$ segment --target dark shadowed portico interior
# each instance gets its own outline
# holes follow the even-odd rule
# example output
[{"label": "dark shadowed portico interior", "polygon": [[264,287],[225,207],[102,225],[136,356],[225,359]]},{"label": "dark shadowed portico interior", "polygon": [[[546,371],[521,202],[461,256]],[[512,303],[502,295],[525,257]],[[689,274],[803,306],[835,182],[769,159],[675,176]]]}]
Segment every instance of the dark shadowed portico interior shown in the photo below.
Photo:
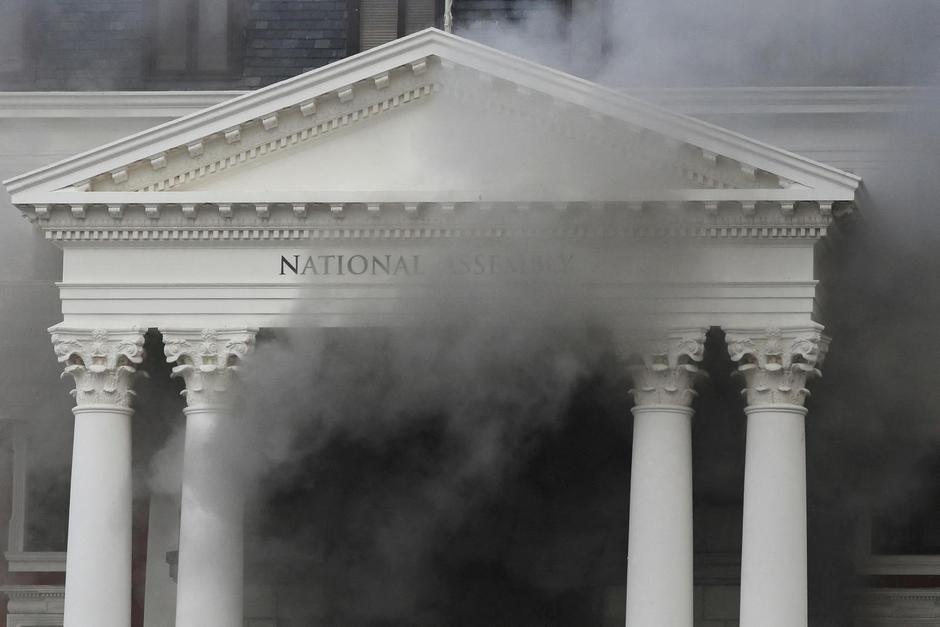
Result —
[{"label": "dark shadowed portico interior", "polygon": [[[622,625],[627,546],[632,400],[622,358],[610,353],[598,355],[591,370],[580,375],[560,415],[513,442],[512,457],[497,460],[480,473],[462,473],[453,462],[479,452],[480,441],[459,433],[441,413],[372,417],[380,427],[369,437],[339,428],[324,438],[317,409],[280,405],[266,410],[308,418],[291,450],[309,452],[266,467],[249,501],[246,534],[246,618],[278,619],[278,625],[339,624],[360,627],[456,625],[461,627],[518,626]],[[720,329],[708,334],[703,369],[709,374],[700,387],[694,431],[697,583],[735,585],[737,580],[744,453],[743,401]],[[330,329],[315,340],[293,337],[294,350],[321,349],[324,363],[346,362],[341,377],[377,393],[393,381],[381,372],[393,364],[382,348],[396,330]],[[134,429],[141,459],[150,459],[180,425],[173,392],[181,386],[170,382],[162,359],[147,359],[144,369],[152,374],[139,388],[143,408]],[[266,392],[287,397],[305,384],[269,381],[248,386],[247,394]],[[260,334],[256,358],[263,362],[272,356],[264,347],[282,345],[289,334],[271,329]],[[493,384],[493,394],[527,386],[522,378]],[[159,333],[150,333],[145,347],[159,357],[163,351]],[[509,367],[540,355],[520,355]],[[379,403],[367,403],[364,411],[377,410]],[[509,370],[499,376],[520,377]]]}]

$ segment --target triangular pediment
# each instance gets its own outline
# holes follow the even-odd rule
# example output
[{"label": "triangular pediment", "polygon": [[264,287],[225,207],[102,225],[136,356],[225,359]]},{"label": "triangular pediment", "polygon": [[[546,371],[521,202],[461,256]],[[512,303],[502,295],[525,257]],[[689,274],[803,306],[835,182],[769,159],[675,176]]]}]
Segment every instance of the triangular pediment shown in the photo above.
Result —
[{"label": "triangular pediment", "polygon": [[133,202],[138,193],[153,203],[164,194],[206,199],[219,194],[228,202],[289,199],[290,193],[315,200],[359,192],[370,198],[461,201],[638,201],[677,198],[684,200],[784,200],[851,201],[860,181],[857,177],[694,119],[678,115],[611,90],[434,29],[430,29],[4,182],[17,204],[52,204],[59,194],[83,193],[104,203]]},{"label": "triangular pediment", "polygon": [[180,155],[158,171],[144,164],[130,170],[127,180],[117,183],[109,175],[92,179],[92,191],[187,191],[241,193],[262,191],[299,192],[444,193],[472,200],[537,199],[603,200],[655,193],[663,189],[780,188],[785,184],[774,177],[746,171],[740,165],[707,160],[701,152],[625,124],[512,90],[487,90],[485,101],[469,96],[481,86],[444,76],[439,83],[431,72],[426,81],[402,80],[406,85],[370,93],[366,88],[351,109],[338,102],[320,104],[321,116],[313,120],[283,112],[277,129],[245,128],[240,142],[209,147],[198,157]]}]

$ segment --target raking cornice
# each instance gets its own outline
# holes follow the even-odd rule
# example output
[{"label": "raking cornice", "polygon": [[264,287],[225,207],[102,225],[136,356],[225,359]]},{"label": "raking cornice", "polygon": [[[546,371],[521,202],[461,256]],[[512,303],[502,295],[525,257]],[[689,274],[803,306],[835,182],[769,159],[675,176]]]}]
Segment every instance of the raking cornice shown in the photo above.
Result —
[{"label": "raking cornice", "polygon": [[354,96],[349,90],[362,81],[384,81],[388,73],[405,68],[419,74],[427,69],[429,61],[487,75],[494,80],[515,85],[519,89],[538,92],[570,106],[580,107],[595,115],[606,116],[689,145],[704,152],[738,162],[750,169],[765,171],[819,193],[817,199],[851,201],[860,182],[858,177],[704,122],[662,109],[619,92],[434,29],[429,29],[236,98],[4,182],[15,203],[35,202],[35,195],[65,188],[85,189],[90,178],[122,170],[145,159],[153,161],[154,167],[161,168],[161,155],[172,150],[196,145],[209,136],[228,133],[247,123],[276,124],[272,116],[285,109],[307,106],[323,95]]}]

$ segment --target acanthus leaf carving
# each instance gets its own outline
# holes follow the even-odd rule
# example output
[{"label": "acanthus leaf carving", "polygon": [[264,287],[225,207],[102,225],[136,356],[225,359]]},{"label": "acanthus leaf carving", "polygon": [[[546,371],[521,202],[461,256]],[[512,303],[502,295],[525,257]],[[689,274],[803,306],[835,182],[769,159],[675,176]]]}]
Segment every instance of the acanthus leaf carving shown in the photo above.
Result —
[{"label": "acanthus leaf carving", "polygon": [[739,332],[729,331],[726,335],[726,342],[731,359],[739,363],[738,372],[745,377],[746,386],[743,391],[749,405],[772,404],[802,405],[809,394],[806,384],[810,378],[822,376],[819,367],[828,347],[829,340],[817,329],[782,330],[776,327],[760,332]]},{"label": "acanthus leaf carving", "polygon": [[144,334],[137,327],[123,330],[53,328],[51,338],[58,361],[65,364],[62,376],[72,376],[76,386],[72,393],[78,406],[97,405],[111,405],[129,408],[134,395],[133,384],[138,365],[143,359]]},{"label": "acanthus leaf carving", "polygon": [[187,387],[183,392],[189,407],[222,405],[227,402],[240,362],[253,348],[257,329],[220,330],[204,329],[203,330],[165,331],[163,339],[167,361],[176,364],[172,370],[172,377],[182,377]]},{"label": "acanthus leaf carving", "polygon": [[702,360],[704,353],[704,329],[671,332],[661,339],[642,341],[628,348],[631,354],[640,356],[640,362],[629,367],[633,382],[632,394],[637,406],[655,405],[690,406],[696,395],[694,386],[701,373],[697,364]]}]

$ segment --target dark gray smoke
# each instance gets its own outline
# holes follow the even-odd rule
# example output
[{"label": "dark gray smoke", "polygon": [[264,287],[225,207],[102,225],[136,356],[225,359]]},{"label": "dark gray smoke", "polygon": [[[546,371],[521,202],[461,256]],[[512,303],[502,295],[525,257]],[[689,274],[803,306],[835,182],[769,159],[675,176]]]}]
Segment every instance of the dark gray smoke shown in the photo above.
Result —
[{"label": "dark gray smoke", "polygon": [[[297,624],[389,625],[494,624],[535,625],[575,624],[586,616],[580,593],[594,585],[598,593],[624,570],[625,472],[629,449],[626,386],[607,314],[582,296],[579,271],[550,275],[460,275],[460,261],[424,296],[400,305],[394,327],[286,331],[265,340],[246,366],[243,407],[247,436],[238,457],[256,491],[251,513],[249,560],[256,584],[277,589],[281,614]],[[456,254],[525,258],[547,254],[540,242],[515,237],[498,243],[479,241]],[[638,278],[666,254],[675,268],[683,265],[681,253],[655,253],[632,270]],[[595,508],[608,523],[599,529],[596,515],[580,520],[572,513],[582,506]],[[301,326],[315,308],[301,304],[295,316]],[[649,324],[640,311],[631,324]],[[585,251],[575,248],[573,266]]]},{"label": "dark gray smoke", "polygon": [[886,150],[894,157],[893,164],[868,176],[859,214],[829,246],[823,283],[831,301],[830,326],[835,341],[824,369],[824,379],[818,383],[808,425],[809,469],[811,500],[812,563],[818,592],[815,605],[822,624],[840,625],[845,605],[838,604],[852,584],[854,540],[839,530],[852,529],[858,516],[873,513],[872,551],[884,553],[937,553],[940,545],[933,531],[940,519],[940,423],[935,419],[940,402],[935,373],[920,360],[930,358],[940,345],[936,321],[940,307],[940,253],[940,222],[937,217],[940,170],[940,110],[935,99],[911,112],[895,116]]},{"label": "dark gray smoke", "polygon": [[[824,320],[834,338],[822,381],[815,384],[808,425],[810,513],[811,625],[851,625],[854,592],[868,580],[856,576],[857,544],[854,532],[861,516],[874,512],[873,550],[884,552],[938,552],[940,545],[928,527],[936,526],[940,510],[936,376],[927,364],[940,339],[935,323],[940,306],[936,277],[940,268],[940,221],[937,217],[940,175],[940,102],[925,95],[905,112],[893,113],[884,131],[884,119],[870,118],[886,138],[883,162],[859,172],[865,180],[859,215],[822,246],[819,263],[826,308]],[[940,72],[940,4],[931,1],[831,0],[697,2],[689,0],[639,1],[621,0],[569,17],[544,5],[515,22],[469,13],[462,32],[498,47],[617,86],[671,86],[937,85]],[[717,501],[739,499],[744,425],[722,420],[712,430],[696,422],[696,498]],[[705,393],[699,411],[714,404],[728,413],[731,391],[713,388]],[[726,375],[731,366],[717,351],[710,367]],[[585,31],[593,33],[586,44],[575,37]],[[899,585],[898,581],[882,580],[882,585]]]},{"label": "dark gray smoke", "polygon": [[264,583],[316,591],[317,603],[304,596],[301,605],[282,609],[293,620],[348,624],[402,624],[420,617],[417,624],[444,624],[455,610],[447,606],[455,571],[477,560],[481,567],[506,569],[499,575],[522,586],[534,586],[527,561],[505,544],[510,535],[495,533],[484,541],[471,527],[487,524],[488,508],[503,507],[504,492],[532,456],[565,426],[573,392],[595,373],[606,344],[601,333],[581,324],[562,327],[556,319],[522,329],[494,321],[437,319],[414,329],[291,332],[288,349],[272,344],[261,350],[251,371],[259,385],[249,387],[249,416],[262,431],[253,438],[265,466],[256,516],[256,550]]}]

